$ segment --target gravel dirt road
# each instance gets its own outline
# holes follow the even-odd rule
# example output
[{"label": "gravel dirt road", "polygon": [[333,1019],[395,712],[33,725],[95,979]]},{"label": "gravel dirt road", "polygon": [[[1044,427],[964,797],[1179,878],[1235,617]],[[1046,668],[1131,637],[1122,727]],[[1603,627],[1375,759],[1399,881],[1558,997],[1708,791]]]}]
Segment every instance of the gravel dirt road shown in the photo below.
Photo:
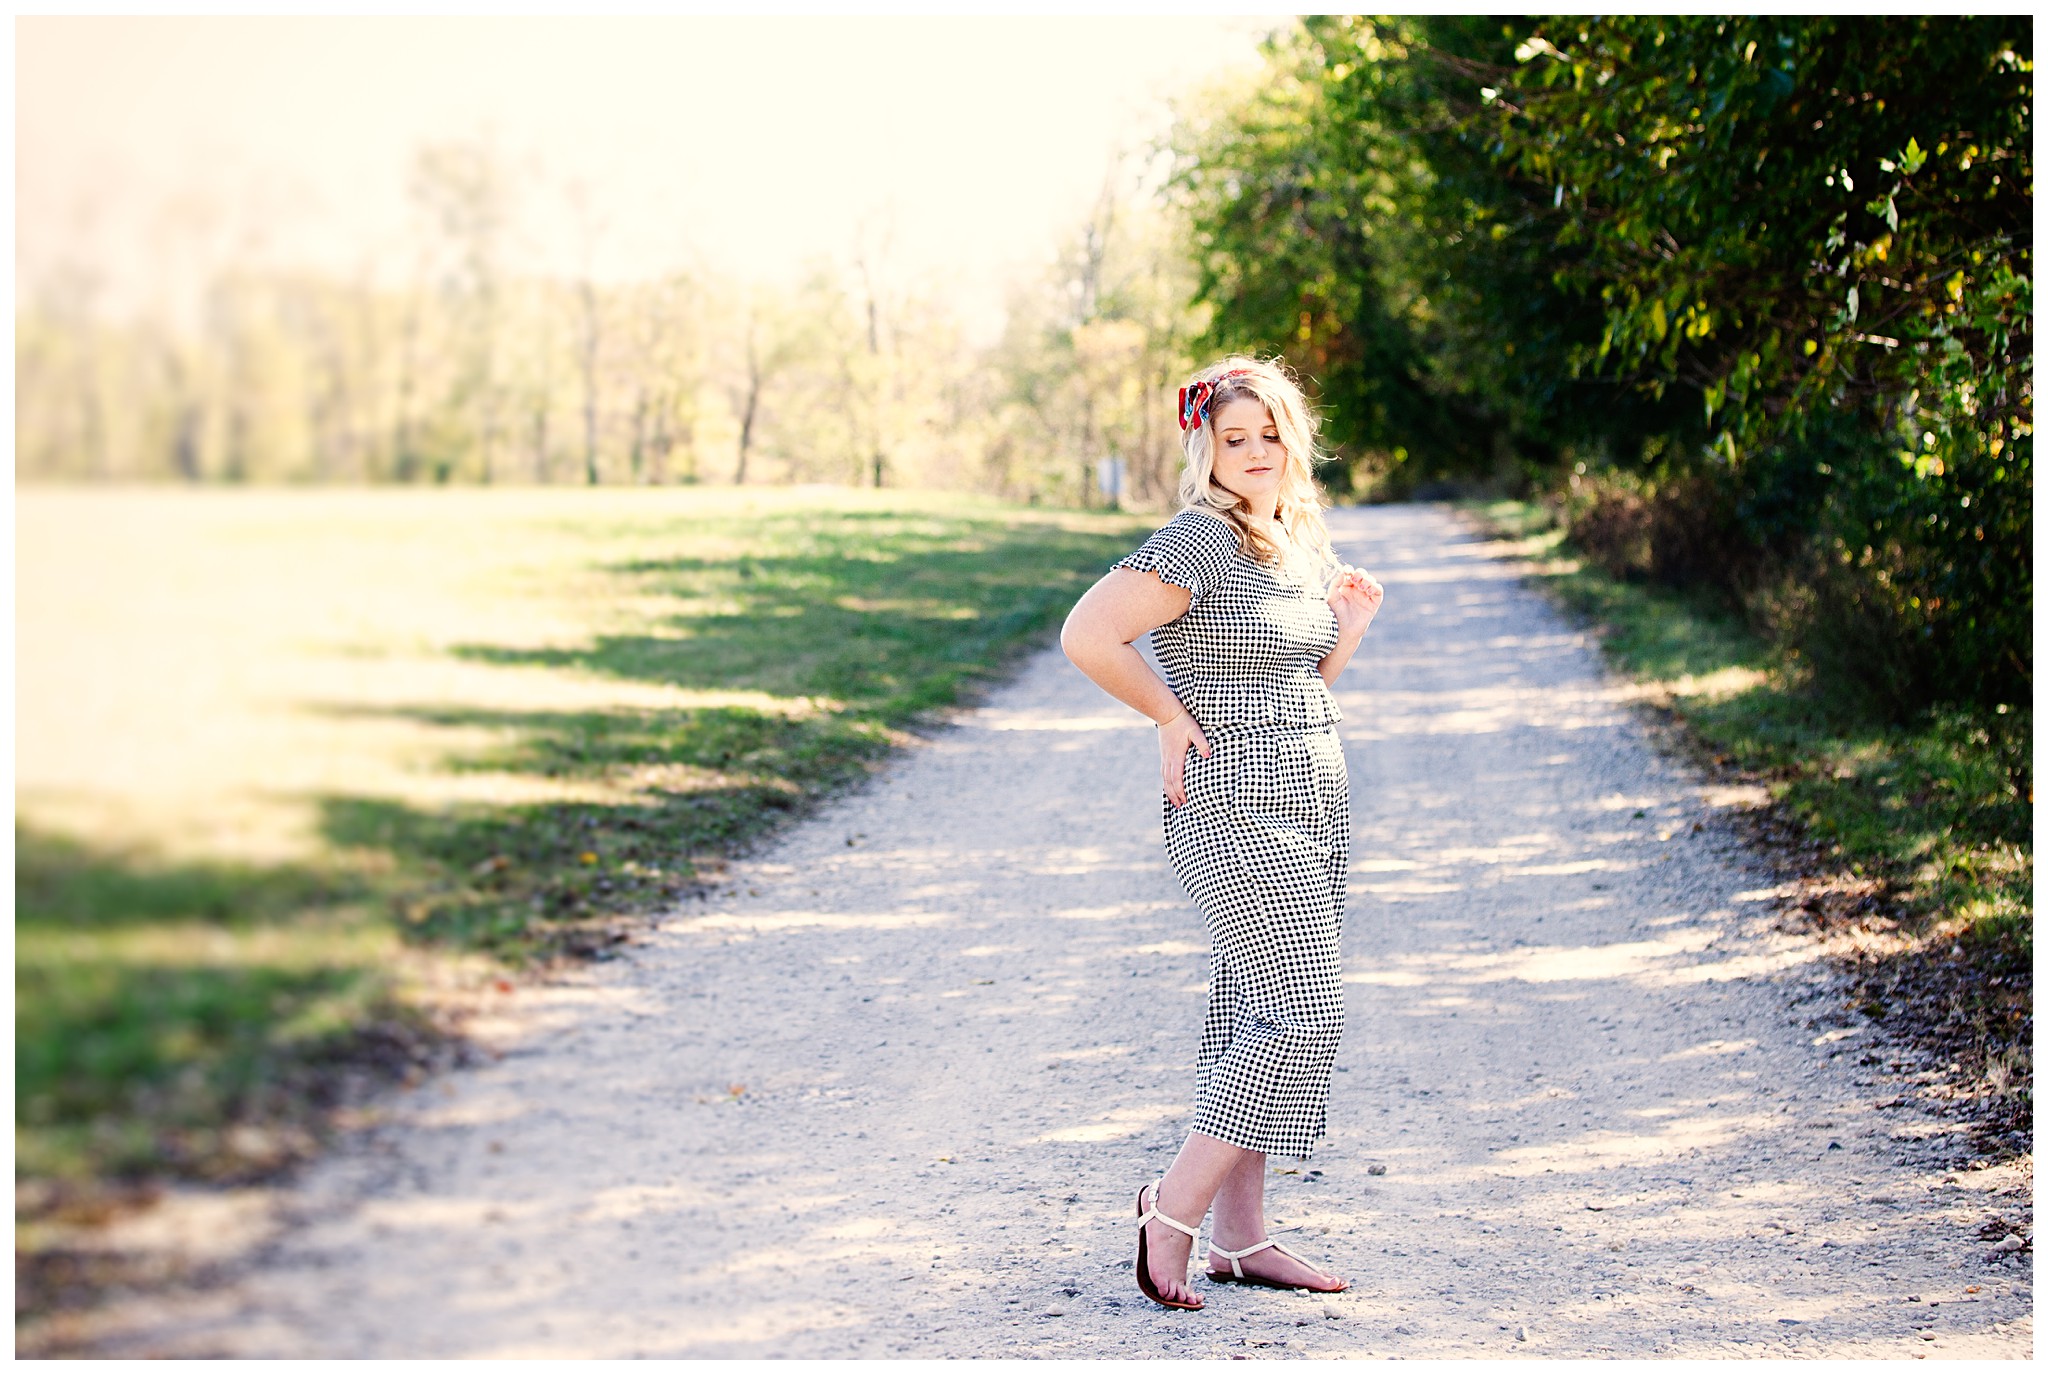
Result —
[{"label": "gravel dirt road", "polygon": [[1133,1190],[1165,1166],[1187,1119],[1206,965],[1203,928],[1165,866],[1151,730],[1047,649],[988,701],[737,868],[719,894],[665,920],[622,958],[512,997],[482,1034],[501,1059],[427,1084],[284,1190],[172,1201],[127,1234],[204,1241],[221,1256],[210,1287],[118,1305],[102,1320],[98,1350],[123,1355],[718,1357],[2030,1357],[2031,1255],[1991,1251],[1976,1229],[2011,1204],[2012,1172],[1971,1170],[1954,1134],[1917,1110],[1809,941],[1771,927],[1778,892],[1692,771],[1653,750],[1626,688],[1602,672],[1592,642],[1519,581],[1515,563],[1442,506],[1339,511],[1339,549],[1385,580],[1388,603],[1339,689],[1357,813],[1346,947],[1349,1016],[1323,1149],[1275,1176],[1270,1210],[1287,1239],[1358,1286],[1334,1298],[1217,1286],[1202,1313],[1162,1313],[1131,1282]]}]

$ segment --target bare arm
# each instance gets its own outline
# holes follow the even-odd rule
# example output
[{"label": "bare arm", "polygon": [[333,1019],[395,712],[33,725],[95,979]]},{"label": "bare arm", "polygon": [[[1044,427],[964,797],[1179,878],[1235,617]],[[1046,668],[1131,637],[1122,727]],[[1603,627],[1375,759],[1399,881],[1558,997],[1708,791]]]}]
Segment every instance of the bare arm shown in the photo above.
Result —
[{"label": "bare arm", "polygon": [[1190,604],[1189,592],[1150,573],[1118,568],[1107,573],[1079,599],[1066,621],[1061,634],[1062,649],[1076,666],[1111,695],[1158,723],[1168,722],[1184,710],[1174,692],[1156,675],[1132,644],[1144,634],[1185,614]]},{"label": "bare arm", "polygon": [[1355,652],[1361,641],[1363,630],[1348,636],[1340,633],[1338,644],[1318,662],[1318,670],[1326,686],[1333,685]]},{"label": "bare arm", "polygon": [[1186,803],[1183,775],[1186,750],[1191,744],[1206,757],[1211,750],[1201,729],[1167,684],[1155,674],[1132,643],[1148,632],[1185,614],[1192,600],[1188,591],[1151,573],[1119,568],[1104,575],[1076,604],[1062,629],[1061,646],[1072,662],[1106,692],[1153,720],[1159,728],[1162,780],[1168,799],[1177,807]]}]

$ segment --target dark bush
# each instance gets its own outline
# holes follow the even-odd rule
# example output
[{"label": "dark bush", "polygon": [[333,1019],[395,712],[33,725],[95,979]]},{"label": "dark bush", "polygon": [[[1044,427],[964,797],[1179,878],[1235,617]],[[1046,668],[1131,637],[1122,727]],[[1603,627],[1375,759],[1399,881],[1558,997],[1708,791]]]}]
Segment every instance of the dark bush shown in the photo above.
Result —
[{"label": "dark bush", "polygon": [[1732,486],[1716,475],[1679,476],[1660,485],[1651,497],[1649,521],[1651,572],[1658,580],[1674,585],[1701,583],[1721,588],[1739,595],[1756,574],[1758,556],[1743,533],[1736,512],[1736,497]]},{"label": "dark bush", "polygon": [[1652,570],[1652,522],[1650,502],[1642,495],[1613,479],[1580,479],[1567,503],[1567,537],[1578,549],[1612,575],[1624,579],[1646,577]]},{"label": "dark bush", "polygon": [[1738,514],[1736,487],[1727,479],[1709,474],[1679,475],[1654,484],[1611,474],[1579,478],[1567,503],[1569,539],[1611,575],[1631,579],[1651,578],[1671,585],[1707,585],[1726,591],[1739,602],[1761,577],[1765,557],[1761,547],[1749,538]]},{"label": "dark bush", "polygon": [[1916,632],[1885,566],[1876,553],[1866,560],[1836,544],[1815,543],[1791,560],[1780,563],[1743,605],[1751,624],[1808,669],[1816,691],[1840,711],[1859,720],[1904,721],[1932,696],[1932,667],[1923,650],[1915,650]]}]

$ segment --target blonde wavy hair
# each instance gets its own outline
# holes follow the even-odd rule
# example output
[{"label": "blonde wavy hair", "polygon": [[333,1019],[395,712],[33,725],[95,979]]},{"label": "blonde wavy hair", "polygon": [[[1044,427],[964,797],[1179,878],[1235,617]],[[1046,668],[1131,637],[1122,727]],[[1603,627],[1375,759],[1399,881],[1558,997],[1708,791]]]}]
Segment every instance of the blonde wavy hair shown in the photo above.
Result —
[{"label": "blonde wavy hair", "polygon": [[[1185,462],[1177,488],[1180,505],[1218,515],[1239,534],[1240,550],[1255,561],[1277,565],[1320,582],[1339,566],[1322,513],[1324,503],[1310,468],[1321,456],[1317,449],[1317,418],[1302,390],[1280,358],[1265,360],[1234,354],[1197,372],[1188,383],[1190,390],[1206,382],[1213,388],[1203,417],[1199,412],[1180,436]],[[1230,403],[1245,398],[1257,399],[1269,411],[1276,425],[1286,457],[1274,515],[1252,513],[1242,498],[1214,481],[1215,414]]]}]

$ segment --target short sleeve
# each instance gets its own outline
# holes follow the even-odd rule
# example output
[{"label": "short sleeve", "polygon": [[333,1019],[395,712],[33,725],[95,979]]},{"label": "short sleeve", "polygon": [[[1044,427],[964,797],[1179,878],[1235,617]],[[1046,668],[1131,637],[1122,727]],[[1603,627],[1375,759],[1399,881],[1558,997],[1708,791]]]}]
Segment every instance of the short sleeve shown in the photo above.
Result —
[{"label": "short sleeve", "polygon": [[1193,509],[1182,511],[1137,549],[1112,567],[1153,572],[1164,580],[1189,591],[1192,604],[1223,583],[1240,551],[1236,532],[1223,518]]}]

